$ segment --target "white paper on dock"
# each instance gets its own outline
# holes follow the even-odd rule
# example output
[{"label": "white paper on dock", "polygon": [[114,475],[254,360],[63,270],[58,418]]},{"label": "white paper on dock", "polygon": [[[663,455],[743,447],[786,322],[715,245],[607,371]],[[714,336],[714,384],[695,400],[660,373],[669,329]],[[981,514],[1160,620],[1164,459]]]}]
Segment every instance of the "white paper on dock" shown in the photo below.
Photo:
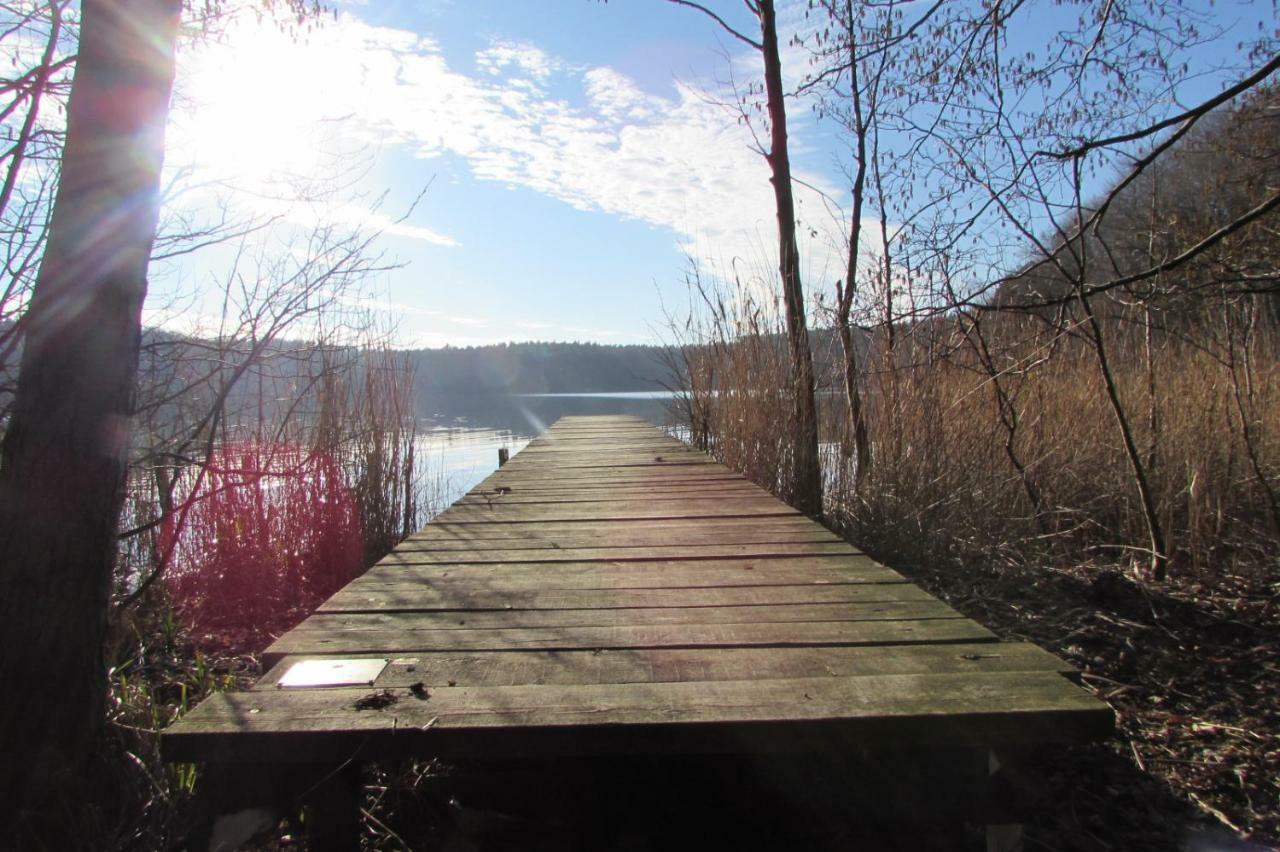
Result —
[{"label": "white paper on dock", "polygon": [[294,664],[276,684],[281,688],[330,687],[368,685],[372,685],[387,664],[387,659],[338,659],[306,660]]}]

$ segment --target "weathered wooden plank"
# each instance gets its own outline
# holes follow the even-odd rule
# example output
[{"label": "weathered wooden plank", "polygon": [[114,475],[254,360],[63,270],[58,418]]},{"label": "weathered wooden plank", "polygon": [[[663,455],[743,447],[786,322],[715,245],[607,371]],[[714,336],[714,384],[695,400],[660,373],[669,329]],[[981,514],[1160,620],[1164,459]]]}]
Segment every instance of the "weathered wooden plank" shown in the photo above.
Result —
[{"label": "weathered wooden plank", "polygon": [[[610,480],[625,479],[665,480],[735,479],[742,482],[745,478],[718,464],[708,462],[704,464],[674,465],[655,464],[647,465],[575,467],[571,466],[555,466],[555,480],[573,482],[590,479]],[[499,479],[532,479],[547,476],[545,471],[522,466],[512,461],[483,481],[482,486]]]},{"label": "weathered wooden plank", "polygon": [[657,489],[671,490],[680,487],[692,489],[725,485],[735,486],[752,485],[743,478],[716,474],[699,476],[663,475],[629,475],[560,477],[550,478],[544,475],[532,473],[526,475],[514,472],[510,474],[494,475],[482,482],[472,493],[492,493],[501,488],[509,488],[515,491],[525,492],[541,488],[556,490],[583,489],[628,489],[647,492]]},{"label": "weathered wooden plank", "polygon": [[459,577],[467,573],[477,577],[497,576],[509,572],[526,575],[531,571],[548,580],[577,573],[606,575],[613,572],[623,575],[635,573],[664,575],[687,574],[694,577],[718,571],[755,581],[782,571],[795,575],[806,571],[809,578],[836,581],[886,577],[902,579],[897,573],[850,549],[841,553],[822,555],[740,557],[712,559],[621,559],[587,560],[557,564],[554,568],[530,565],[521,560],[513,562],[447,567],[423,560],[424,553],[411,550],[397,550],[382,559],[353,583],[372,578],[386,579],[388,575],[418,579],[442,579],[450,576]]},{"label": "weathered wooden plank", "polygon": [[[976,677],[988,672],[1073,672],[1062,660],[1028,643],[951,644],[842,647],[724,648],[711,655],[699,649],[666,649],[585,651],[473,652],[426,652],[389,661],[374,688],[405,688],[420,682],[429,687],[686,682],[786,678],[864,677],[891,674],[969,674]],[[288,656],[259,681],[256,689],[273,689],[292,663],[321,657]]]},{"label": "weathered wooden plank", "polygon": [[572,461],[563,461],[551,459],[541,460],[527,459],[512,470],[524,472],[534,471],[551,472],[560,472],[587,471],[598,474],[607,472],[630,473],[653,471],[665,472],[670,471],[687,475],[689,469],[700,469],[718,472],[722,467],[704,455],[696,454],[679,459],[665,460],[661,459],[639,460],[632,462],[615,460],[602,456],[598,458],[575,456]]},{"label": "weathered wooden plank", "polygon": [[771,501],[777,503],[772,497],[755,489],[738,488],[731,490],[697,489],[674,490],[662,486],[651,488],[604,488],[597,491],[572,493],[512,493],[499,490],[472,493],[470,497],[453,503],[454,507],[467,506],[485,508],[516,508],[528,504],[597,504],[604,508],[660,504],[669,510],[684,505],[700,506],[708,504],[744,505],[751,508],[763,508]]},{"label": "weathered wooden plank", "polygon": [[[658,480],[648,478],[637,481],[628,481],[627,477],[587,478],[582,477],[572,480],[529,476],[516,487],[510,484],[501,487],[516,494],[594,493],[612,491],[634,490],[638,492],[650,493],[656,489],[665,489],[674,493],[702,490],[718,492],[735,491],[758,494],[768,493],[746,479],[726,476],[674,477]],[[489,488],[482,483],[468,493],[475,495],[499,491],[499,487]],[[522,479],[513,472],[508,474],[504,472],[502,479]]]},{"label": "weathered wooden plank", "polygon": [[342,689],[217,693],[172,728],[185,737],[165,740],[168,760],[200,760],[215,752],[234,760],[261,760],[264,754],[350,757],[354,752],[367,759],[380,756],[537,753],[568,754],[615,750],[629,739],[632,751],[681,750],[738,750],[801,727],[826,738],[827,747],[947,745],[951,747],[1032,742],[1073,742],[1105,735],[1113,725],[1109,708],[1052,672],[990,672],[977,679],[969,673],[591,685],[571,684],[436,688],[423,700],[406,690],[391,690],[394,701],[382,709],[355,709],[370,690]]},{"label": "weathered wooden plank", "polygon": [[610,468],[651,468],[660,470],[688,467],[719,467],[716,463],[701,453],[643,452],[617,453],[582,453],[566,451],[544,451],[531,453],[525,458],[523,452],[516,458],[521,458],[521,462],[509,461],[507,465],[517,465],[511,469],[511,473],[533,470],[577,470],[589,469],[594,471]]},{"label": "weathered wooden plank", "polygon": [[[522,452],[512,457],[510,463],[516,465],[512,470],[530,466],[536,453],[544,453],[548,462],[558,456],[564,456],[559,461],[566,462],[569,468],[575,467],[574,459],[590,459],[595,467],[600,467],[600,459],[605,461],[604,467],[608,467],[607,460],[613,456],[608,450],[594,451],[589,448],[571,448],[567,447],[561,450],[540,450],[533,448],[527,458]],[[672,454],[700,462],[705,466],[716,466],[726,471],[729,469],[718,465],[710,456],[685,448],[675,449]],[[669,447],[655,447],[642,450],[624,451],[632,454],[642,452],[647,454],[646,459],[655,456],[666,456],[673,449]],[[671,468],[676,466],[663,463],[655,463],[650,466],[659,471],[665,468]],[[611,466],[623,468],[628,466],[615,464]],[[596,475],[605,472],[596,469]]]},{"label": "weathered wooden plank", "polygon": [[935,600],[930,594],[909,583],[873,584],[709,587],[670,589],[637,589],[547,590],[542,588],[496,591],[471,585],[418,584],[405,591],[391,591],[370,587],[350,586],[335,595],[319,608],[319,612],[542,609],[583,609],[728,606],[762,606],[778,604],[853,603]]},{"label": "weathered wooden plank", "polygon": [[[645,441],[649,442],[668,441],[679,441],[674,437],[652,429],[648,424],[638,424],[633,428],[612,426],[602,429],[580,429],[568,428],[557,422],[556,426],[533,439],[530,443],[541,445],[578,442],[588,443],[618,441]],[[688,447],[682,441],[681,446]]]},{"label": "weathered wooden plank", "polygon": [[[722,534],[700,534],[692,533],[665,535],[654,533],[631,535],[619,532],[600,536],[572,536],[565,534],[554,536],[508,536],[498,537],[474,536],[462,538],[453,536],[423,537],[404,542],[400,547],[401,552],[424,551],[438,553],[457,552],[483,548],[499,547],[505,550],[551,549],[580,550],[605,548],[647,548],[662,547],[675,550],[678,557],[680,548],[717,546],[727,538]],[[757,531],[744,534],[737,539],[740,545],[747,546],[819,543],[836,544],[839,539],[817,532],[781,532]]]},{"label": "weathered wooden plank", "polygon": [[456,501],[455,505],[479,504],[486,505],[533,503],[588,502],[637,502],[655,500],[760,500],[769,496],[752,486],[732,484],[728,487],[666,486],[607,486],[558,491],[537,491],[518,489],[500,489],[476,491]]},{"label": "weathered wooden plank", "polygon": [[[656,481],[651,477],[634,482],[627,482],[626,476],[588,478],[580,477],[573,480],[539,478],[530,476],[520,487],[506,486],[508,490],[518,494],[562,493],[592,493],[627,490],[634,490],[648,493],[656,489],[666,489],[676,492],[703,490],[718,492],[739,492],[763,495],[768,494],[749,480],[724,476],[670,477]],[[496,489],[489,489],[482,484],[468,493],[473,494],[493,493]],[[518,479],[516,471],[504,471],[503,479]]]},{"label": "weathered wooden plank", "polygon": [[653,489],[607,489],[598,493],[522,494],[518,495],[503,493],[476,493],[469,497],[456,501],[452,506],[462,507],[469,506],[489,509],[499,507],[519,507],[527,505],[595,505],[606,507],[613,505],[659,504],[668,505],[701,501],[721,503],[733,503],[741,501],[762,501],[767,498],[760,494],[745,490],[726,491],[704,490],[678,492],[663,488]]},{"label": "weathered wooden plank", "polygon": [[351,587],[443,585],[469,584],[478,588],[519,587],[539,587],[549,589],[600,588],[660,588],[906,582],[904,577],[864,557],[829,556],[788,559],[582,562],[545,565],[526,563],[436,565],[417,561],[414,552],[394,552],[352,583]]},{"label": "weathered wooden plank", "polygon": [[[840,541],[834,534],[813,524],[794,524],[787,518],[775,519],[714,519],[680,523],[631,521],[604,524],[586,521],[567,524],[431,524],[421,532],[410,536],[400,545],[400,549],[417,549],[429,545],[437,548],[467,546],[482,543],[500,547],[561,546],[607,545],[612,546],[726,542],[751,543],[790,541]],[[715,520],[735,522],[730,525]]]},{"label": "weathered wooden plank", "polygon": [[540,486],[562,488],[626,486],[633,487],[664,487],[668,485],[740,484],[748,481],[743,478],[715,468],[694,474],[682,471],[648,472],[641,470],[603,475],[588,474],[575,476],[557,474],[553,479],[537,472],[522,473],[518,471],[506,472],[505,466],[480,483],[475,490],[488,491],[499,487],[524,488]]},{"label": "weathered wooden plank", "polygon": [[546,563],[596,561],[626,562],[631,561],[682,560],[741,558],[791,558],[854,555],[858,552],[845,542],[820,541],[816,542],[791,541],[778,543],[758,543],[734,545],[718,544],[678,544],[667,546],[650,546],[640,545],[601,547],[559,547],[514,549],[489,547],[460,550],[441,550],[418,544],[398,549],[397,553],[414,559],[417,564],[444,564],[533,562]]},{"label": "weathered wooden plank", "polygon": [[504,526],[512,530],[522,528],[526,530],[552,533],[561,532],[608,532],[621,529],[629,531],[692,530],[722,533],[731,540],[733,535],[746,529],[785,529],[793,531],[813,531],[826,529],[800,514],[789,514],[759,518],[738,518],[732,517],[675,519],[653,519],[641,518],[622,521],[609,520],[535,521],[527,522],[520,527],[508,525],[495,525],[489,528],[474,524],[456,525],[444,520],[434,520],[421,530],[411,535],[410,538],[432,535],[438,530],[467,535],[483,532],[496,532]]},{"label": "weathered wooden plank", "polygon": [[[732,494],[701,491],[690,494],[677,494],[661,489],[655,489],[652,494],[588,494],[562,500],[535,500],[532,504],[519,500],[515,495],[493,494],[477,494],[470,500],[454,504],[447,512],[455,512],[459,509],[504,509],[519,513],[528,504],[530,510],[537,510],[539,504],[564,502],[564,509],[573,509],[574,503],[593,503],[609,509],[643,508],[647,505],[660,505],[669,513],[675,510],[674,518],[688,513],[694,518],[703,513],[694,510],[712,508],[722,505],[759,514],[797,514],[793,511],[785,513],[786,506],[766,494],[748,491]],[[680,507],[691,507],[681,513]],[[774,512],[763,512],[772,507]]]},{"label": "weathered wooden plank", "polygon": [[519,462],[513,470],[550,466],[576,468],[589,467],[608,467],[653,466],[706,465],[715,464],[713,460],[704,454],[692,451],[663,448],[616,450],[589,452],[567,447],[555,449],[535,449],[523,451],[518,455]]},{"label": "weathered wooden plank", "polygon": [[533,573],[518,574],[509,572],[477,578],[468,574],[443,578],[378,578],[351,584],[340,594],[350,593],[356,601],[392,596],[403,600],[419,594],[426,603],[435,600],[462,601],[494,596],[510,596],[506,602],[515,602],[519,596],[542,591],[555,594],[601,592],[667,592],[673,594],[691,593],[699,590],[760,589],[767,593],[782,587],[812,588],[816,589],[867,586],[909,585],[903,577],[886,569],[883,573],[853,578],[834,578],[798,572],[787,572],[758,578],[719,572],[690,577],[682,573],[655,576],[642,573],[577,573],[565,576],[550,576],[543,580]]},{"label": "weathered wooden plank", "polygon": [[636,519],[625,521],[540,521],[517,525],[504,524],[488,526],[472,524],[454,525],[442,520],[435,520],[409,538],[433,535],[439,531],[452,534],[472,534],[524,529],[528,531],[553,533],[574,532],[605,533],[616,530],[638,531],[689,530],[719,532],[730,538],[741,531],[758,528],[765,529],[784,529],[794,531],[808,531],[824,529],[802,515],[784,515],[774,517],[758,518]]},{"label": "weathered wooden plank", "polygon": [[541,456],[561,456],[572,463],[578,459],[606,459],[613,456],[626,455],[636,455],[685,457],[705,462],[712,461],[708,455],[678,442],[645,442],[638,445],[619,442],[607,442],[599,439],[561,440],[552,442],[544,443],[530,443],[520,454],[523,465]]},{"label": "weathered wooden plank", "polygon": [[[539,503],[530,504],[506,503],[500,500],[456,505],[442,513],[440,517],[473,517],[479,520],[503,518],[552,521],[562,516],[568,519],[624,520],[774,516],[794,516],[799,513],[789,507],[766,498],[749,495],[721,496],[691,496],[686,498],[657,494],[649,497],[630,498],[584,503],[551,504]],[[455,524],[463,521],[449,520]]]},{"label": "weathered wooden plank", "polygon": [[654,546],[665,544],[769,543],[786,541],[833,542],[841,539],[822,528],[791,528],[774,526],[763,522],[731,529],[707,529],[690,525],[668,528],[657,527],[631,529],[632,521],[614,524],[611,529],[591,531],[566,528],[548,532],[541,524],[468,524],[428,531],[407,538],[400,545],[407,549],[418,549],[422,546],[466,545],[476,542],[502,547],[520,547],[556,543],[566,547],[568,542],[581,541],[580,546],[623,546],[634,544]]},{"label": "weathered wooden plank", "polygon": [[994,641],[995,636],[968,619],[930,619],[898,621],[709,624],[705,625],[487,629],[442,631],[368,630],[335,630],[316,635],[293,631],[275,641],[262,656],[270,664],[287,654],[402,655],[420,650],[518,650],[701,647],[817,645],[873,645],[919,643]]},{"label": "weathered wooden plank", "polygon": [[874,621],[961,618],[960,614],[939,601],[791,604],[746,606],[571,609],[512,609],[454,612],[316,614],[285,635],[294,637],[314,636],[332,631],[368,630],[395,631],[504,629],[583,627],[653,626],[691,624],[780,623],[827,621]]},{"label": "weathered wooden plank", "polygon": [[657,499],[762,499],[769,495],[752,485],[731,483],[722,486],[706,487],[685,485],[675,486],[610,486],[551,491],[493,489],[473,492],[455,502],[454,505],[505,505],[531,503],[560,503],[629,502]]},{"label": "weathered wooden plank", "polygon": [[[553,567],[531,563],[491,565],[482,564],[443,566],[414,564],[403,554],[396,554],[348,586],[352,589],[409,593],[428,587],[498,592],[542,589],[547,591],[706,588],[744,586],[748,587],[905,583],[905,578],[890,569],[875,566],[856,571],[823,570],[797,560],[794,568],[775,565],[766,571],[752,571],[734,567],[716,567],[716,563],[691,561],[684,563],[559,563]],[[682,569],[668,570],[673,566],[709,565],[705,570]],[[401,570],[391,570],[387,563],[392,558],[402,563]]]},{"label": "weathered wooden plank", "polygon": [[441,513],[440,517],[451,523],[578,520],[620,520],[638,519],[794,516],[800,514],[795,510],[778,502],[761,499],[739,499],[734,501],[704,500],[638,501],[625,503],[503,506],[498,504],[493,507],[458,506]]},{"label": "weathered wooden plank", "polygon": [[646,461],[653,460],[656,455],[668,460],[683,458],[705,462],[714,461],[708,456],[686,446],[671,442],[629,444],[588,441],[572,441],[541,445],[530,445],[521,451],[521,465],[527,465],[536,460],[557,459],[573,464],[582,459],[595,461],[615,459],[628,456],[637,456]]},{"label": "weathered wooden plank", "polygon": [[456,525],[445,522],[433,523],[404,541],[463,541],[483,539],[551,539],[567,536],[615,536],[640,538],[663,536],[692,537],[696,536],[717,537],[719,541],[739,541],[740,537],[755,532],[766,534],[807,535],[836,538],[833,534],[794,515],[764,518],[730,518],[659,520],[644,519],[618,522],[582,521],[560,522],[536,522],[521,524],[471,524]]},{"label": "weathered wooden plank", "polygon": [[680,446],[687,449],[689,445],[668,434],[655,430],[648,424],[637,424],[634,429],[613,427],[603,430],[578,430],[564,427],[558,422],[555,427],[542,433],[529,443],[536,445],[542,445],[572,442],[625,441],[674,441]]}]

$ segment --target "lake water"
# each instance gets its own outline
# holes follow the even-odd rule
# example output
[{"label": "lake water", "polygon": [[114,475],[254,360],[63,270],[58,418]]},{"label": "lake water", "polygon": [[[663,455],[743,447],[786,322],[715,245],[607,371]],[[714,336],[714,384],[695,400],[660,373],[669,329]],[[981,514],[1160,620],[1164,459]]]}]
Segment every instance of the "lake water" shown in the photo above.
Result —
[{"label": "lake water", "polygon": [[508,448],[513,455],[562,416],[628,414],[642,417],[660,428],[669,429],[677,425],[672,406],[674,394],[666,391],[645,392],[517,395],[469,394],[433,394],[430,398],[418,400],[419,434],[417,449],[420,474],[424,483],[432,514],[448,506],[496,469],[499,448]]}]

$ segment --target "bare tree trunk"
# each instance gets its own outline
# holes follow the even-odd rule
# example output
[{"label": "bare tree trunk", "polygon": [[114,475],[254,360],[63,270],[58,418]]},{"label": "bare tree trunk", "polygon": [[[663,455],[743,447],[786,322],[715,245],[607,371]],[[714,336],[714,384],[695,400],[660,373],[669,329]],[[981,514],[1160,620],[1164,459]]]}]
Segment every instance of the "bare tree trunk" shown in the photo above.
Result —
[{"label": "bare tree trunk", "polygon": [[118,517],[121,505],[147,264],[156,226],[164,125],[172,84],[181,0],[85,0],[77,69],[70,97],[61,178],[45,254],[30,304],[17,392],[0,459],[0,635],[6,698],[0,708],[0,739],[6,750],[0,781],[4,836],[12,840],[19,825],[28,833],[56,826],[75,830],[57,815],[81,805],[74,797],[103,726],[106,684],[103,653]]},{"label": "bare tree trunk", "polygon": [[795,212],[788,149],[784,90],[782,84],[775,11],[772,0],[747,0],[746,6],[756,16],[761,28],[761,40],[757,41],[730,26],[723,18],[696,0],[668,0],[673,4],[695,9],[715,21],[723,30],[762,54],[765,80],[766,107],[770,125],[770,150],[764,155],[771,168],[779,233],[779,267],[783,290],[788,335],[795,435],[786,436],[794,454],[791,504],[806,514],[817,517],[822,513],[822,483],[818,447],[812,357],[809,346],[795,226]]},{"label": "bare tree trunk", "polygon": [[867,123],[864,115],[860,85],[854,13],[851,0],[844,8],[850,75],[850,87],[854,128],[856,167],[852,188],[849,241],[845,281],[838,289],[837,325],[843,353],[847,424],[852,439],[856,465],[854,482],[855,496],[859,496],[872,464],[872,456],[859,384],[860,375],[857,350],[851,327],[851,312],[856,291],[857,263],[861,241],[861,220],[865,190],[867,144]]},{"label": "bare tree trunk", "polygon": [[758,11],[762,34],[762,49],[771,140],[767,159],[771,168],[779,233],[779,259],[792,367],[795,427],[794,445],[795,481],[794,506],[802,512],[815,518],[822,513],[822,484],[819,463],[813,368],[807,329],[796,236],[794,203],[788,149],[786,115],[773,0],[759,0]]},{"label": "bare tree trunk", "polygon": [[1126,413],[1121,402],[1110,363],[1101,326],[1083,289],[1083,282],[1079,280],[1077,296],[1087,321],[1090,341],[1096,357],[1099,373],[1133,474],[1149,536],[1151,556],[1150,564],[1153,578],[1157,580],[1165,580],[1168,564],[1168,555],[1163,530],[1158,517],[1154,495]]}]

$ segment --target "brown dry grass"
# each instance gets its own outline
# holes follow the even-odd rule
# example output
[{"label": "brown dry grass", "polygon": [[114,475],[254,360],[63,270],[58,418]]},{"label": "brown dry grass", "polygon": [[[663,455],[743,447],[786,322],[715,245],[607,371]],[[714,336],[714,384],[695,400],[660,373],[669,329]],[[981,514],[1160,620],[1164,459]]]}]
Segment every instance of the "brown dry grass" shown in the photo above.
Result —
[{"label": "brown dry grass", "polygon": [[[853,494],[848,475],[834,483],[832,518],[887,552],[914,556],[972,554],[1031,547],[1057,557],[1086,556],[1124,562],[1145,544],[1145,524],[1131,473],[1091,354],[1081,343],[1060,342],[1052,361],[1002,381],[1012,385],[1020,422],[1012,446],[1042,499],[1039,519],[1005,450],[1006,435],[992,398],[991,381],[960,348],[938,357],[939,346],[914,343],[894,360],[901,365],[870,377],[870,429],[876,462],[860,494]],[[1131,361],[1116,373],[1121,394],[1144,459],[1178,575],[1201,579],[1249,565],[1263,571],[1279,544],[1263,482],[1249,469],[1248,448],[1239,426],[1232,381],[1224,366],[1195,346],[1170,341],[1155,364],[1156,396],[1150,398],[1145,370]],[[1280,423],[1280,365],[1261,341],[1256,347],[1252,397],[1253,441],[1267,471],[1280,470],[1280,443],[1261,425]]]}]

